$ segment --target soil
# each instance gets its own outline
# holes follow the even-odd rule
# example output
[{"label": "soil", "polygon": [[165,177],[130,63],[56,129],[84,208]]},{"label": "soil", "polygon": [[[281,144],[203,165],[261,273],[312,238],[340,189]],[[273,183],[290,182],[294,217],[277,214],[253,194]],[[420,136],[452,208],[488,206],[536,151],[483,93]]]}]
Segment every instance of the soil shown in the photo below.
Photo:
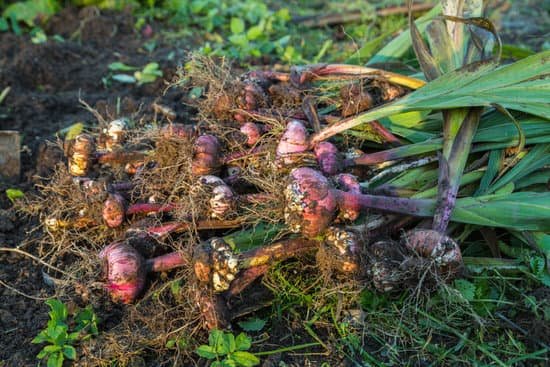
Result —
[{"label": "soil", "polygon": [[[19,182],[0,181],[0,193],[15,187],[27,192],[42,177],[47,177],[63,153],[44,142],[54,140],[56,132],[77,122],[84,122],[90,125],[97,124],[96,117],[79,102],[83,100],[108,121],[123,116],[135,117],[138,110],[140,118],[151,119],[154,113],[150,104],[155,102],[171,108],[177,113],[176,121],[187,118],[187,110],[182,101],[183,93],[173,88],[166,90],[168,82],[173,79],[179,63],[184,59],[187,52],[185,46],[163,42],[155,32],[149,38],[134,29],[135,20],[130,14],[100,12],[94,8],[66,8],[48,23],[46,34],[63,36],[63,42],[50,39],[45,43],[33,44],[28,36],[17,36],[11,33],[0,33],[0,87],[10,86],[11,90],[0,106],[0,130],[18,130],[22,137],[22,151],[21,155],[22,173]],[[31,344],[32,339],[47,322],[47,308],[42,298],[52,296],[52,289],[45,284],[40,267],[33,261],[14,253],[0,252],[0,304],[0,366],[19,366],[36,365],[35,356],[41,347]],[[9,248],[23,245],[24,251],[33,252],[30,233],[34,222],[15,213],[6,197],[3,193],[0,197],[0,246]],[[101,80],[109,75],[108,64],[118,61],[139,67],[156,60],[165,75],[153,83],[140,86],[113,82],[106,86]],[[155,49],[149,53],[143,46],[145,42],[156,43]],[[154,31],[157,25],[151,24]]]},{"label": "soil", "polygon": [[[50,37],[46,43],[33,44],[29,36],[19,36],[9,33],[0,33],[0,91],[7,86],[12,88],[0,107],[0,130],[18,130],[22,136],[22,174],[17,182],[0,181],[0,247],[22,247],[32,254],[34,250],[32,239],[38,234],[31,229],[37,223],[16,213],[3,193],[5,189],[15,187],[25,191],[32,190],[33,185],[51,172],[54,164],[60,160],[62,153],[43,142],[54,139],[56,132],[77,122],[96,123],[96,118],[80,101],[86,102],[107,120],[139,113],[140,118],[151,118],[154,114],[151,104],[157,102],[174,110],[180,123],[189,118],[190,112],[184,103],[184,92],[174,88],[167,89],[167,85],[174,77],[178,66],[186,57],[187,47],[185,43],[167,43],[160,35],[160,25],[152,24],[153,35],[134,29],[135,20],[130,14],[101,12],[95,8],[66,8],[48,23],[46,32],[49,36],[58,35],[65,41],[61,42]],[[46,284],[40,265],[26,257],[10,252],[0,252],[0,362],[0,366],[31,366],[37,364],[36,355],[41,347],[30,342],[44,326],[48,318],[44,298],[53,295],[53,290]],[[108,65],[116,61],[139,66],[155,61],[159,63],[165,76],[153,83],[140,86],[110,82],[107,86],[103,81],[109,74]],[[529,325],[527,320],[522,320],[524,329],[548,336],[548,325]],[[151,52],[144,47],[145,43],[157,45]]]}]

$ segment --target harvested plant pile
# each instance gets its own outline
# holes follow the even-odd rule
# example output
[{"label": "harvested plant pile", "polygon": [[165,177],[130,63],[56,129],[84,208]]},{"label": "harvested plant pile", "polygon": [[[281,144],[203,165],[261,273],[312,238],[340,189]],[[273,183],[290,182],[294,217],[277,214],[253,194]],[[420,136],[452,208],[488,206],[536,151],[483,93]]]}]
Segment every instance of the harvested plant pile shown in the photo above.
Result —
[{"label": "harvested plant pile", "polygon": [[[188,353],[207,329],[229,328],[233,321],[264,307],[280,285],[270,270],[275,263],[300,257],[294,266],[320,270],[325,290],[343,289],[342,308],[354,304],[354,297],[365,286],[380,292],[396,292],[408,288],[427,292],[465,273],[470,265],[483,266],[495,261],[461,256],[469,236],[478,232],[489,241],[494,253],[507,252],[509,238],[541,251],[550,226],[549,164],[550,150],[548,72],[549,52],[541,53],[506,66],[464,32],[466,26],[481,29],[499,43],[488,24],[464,20],[451,13],[432,30],[450,39],[434,38],[427,48],[411,21],[413,44],[427,81],[368,67],[324,64],[294,67],[288,72],[257,70],[235,76],[227,65],[196,56],[179,82],[196,96],[197,120],[136,128],[130,120],[118,119],[96,130],[67,137],[63,143],[66,159],[25,209],[40,215],[45,235],[40,252],[44,260],[54,265],[61,259],[71,258],[72,265],[59,280],[59,290],[67,296],[113,308],[111,301],[126,304],[124,318],[102,337],[103,358],[132,358],[132,351],[142,348],[161,350],[171,336],[186,339],[180,350]],[[264,286],[256,281],[266,274]]]}]

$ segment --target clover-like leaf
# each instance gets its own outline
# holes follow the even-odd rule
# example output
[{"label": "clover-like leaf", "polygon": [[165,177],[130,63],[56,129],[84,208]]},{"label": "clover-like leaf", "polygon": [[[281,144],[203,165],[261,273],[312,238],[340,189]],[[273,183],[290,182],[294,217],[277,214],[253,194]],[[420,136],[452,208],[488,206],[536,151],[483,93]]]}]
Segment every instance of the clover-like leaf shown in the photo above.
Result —
[{"label": "clover-like leaf", "polygon": [[217,356],[217,354],[212,346],[206,345],[201,345],[201,346],[197,348],[195,352],[201,357],[208,359],[215,359]]},{"label": "clover-like leaf", "polygon": [[246,367],[252,367],[257,365],[260,363],[260,359],[253,354],[248,352],[242,351],[238,351],[232,354],[232,358],[236,361],[239,366]]}]

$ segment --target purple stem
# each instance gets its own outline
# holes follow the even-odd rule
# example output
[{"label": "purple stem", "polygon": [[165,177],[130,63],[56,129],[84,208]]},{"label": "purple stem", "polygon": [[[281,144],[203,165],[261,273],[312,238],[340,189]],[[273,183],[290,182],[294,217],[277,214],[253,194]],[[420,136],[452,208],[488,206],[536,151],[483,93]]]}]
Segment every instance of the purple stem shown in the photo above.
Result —
[{"label": "purple stem", "polygon": [[434,205],[434,200],[426,199],[414,199],[360,194],[352,192],[346,192],[332,189],[335,195],[340,209],[352,210],[357,208],[364,209],[375,209],[385,211],[422,217],[429,217],[433,215]]},{"label": "purple stem", "polygon": [[177,252],[170,253],[146,260],[145,265],[147,272],[162,272],[171,270],[176,268],[185,266],[188,267],[190,266],[190,262],[188,258],[181,254]]}]

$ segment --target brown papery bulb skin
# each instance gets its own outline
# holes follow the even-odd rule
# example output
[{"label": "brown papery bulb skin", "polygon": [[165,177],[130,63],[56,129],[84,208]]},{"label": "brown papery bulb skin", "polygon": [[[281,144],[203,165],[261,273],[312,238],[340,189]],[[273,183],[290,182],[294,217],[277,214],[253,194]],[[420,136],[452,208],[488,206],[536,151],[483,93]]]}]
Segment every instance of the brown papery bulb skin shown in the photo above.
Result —
[{"label": "brown papery bulb skin", "polygon": [[173,123],[171,124],[165,125],[161,128],[160,132],[162,137],[166,139],[173,138],[189,139],[196,136],[196,128],[192,125],[177,123]]},{"label": "brown papery bulb skin", "polygon": [[322,233],[333,220],[337,207],[337,199],[331,189],[327,178],[317,171],[313,169],[305,167],[293,169],[290,175],[290,181],[285,190],[286,205],[285,208],[285,221],[293,232],[301,232],[305,237],[310,238],[314,237]]},{"label": "brown papery bulb skin", "polygon": [[[339,187],[343,189],[343,191],[359,194],[361,194],[361,187],[355,175],[347,174],[340,174],[336,177],[336,181]],[[357,204],[352,202],[345,208],[343,208],[339,214],[339,217],[346,220],[355,221],[359,216],[361,212],[361,207]]]},{"label": "brown papery bulb skin", "polygon": [[249,111],[256,110],[260,105],[264,104],[266,97],[265,93],[261,87],[255,83],[248,83],[244,88],[243,96],[239,99],[238,103],[240,107]]},{"label": "brown papery bulb skin", "polygon": [[217,172],[221,164],[220,161],[220,145],[218,139],[212,135],[201,135],[196,140],[193,147],[192,171],[193,175],[200,176],[214,174]]},{"label": "brown papery bulb skin", "polygon": [[262,134],[262,130],[260,126],[258,124],[250,122],[245,122],[240,128],[241,133],[243,133],[247,138],[246,143],[248,146],[252,146],[257,144],[257,143],[260,139]]},{"label": "brown papery bulb skin", "polygon": [[325,237],[324,248],[328,255],[332,255],[331,260],[333,267],[341,273],[354,273],[358,272],[360,264],[360,245],[359,240],[353,232],[336,227],[329,227],[326,232]]},{"label": "brown papery bulb skin", "polygon": [[302,153],[306,152],[309,148],[308,137],[307,131],[303,123],[298,120],[290,120],[288,123],[276,149],[276,158],[283,164],[291,164],[295,161],[291,158],[293,154]]},{"label": "brown papery bulb skin", "polygon": [[459,274],[463,268],[463,262],[460,247],[453,239],[446,235],[430,229],[416,229],[409,232],[403,237],[403,241],[406,247],[422,257],[429,259],[437,266],[442,275],[453,276]]},{"label": "brown papery bulb skin", "polygon": [[372,96],[368,92],[364,90],[360,84],[354,83],[354,84],[346,86],[341,89],[340,93],[342,100],[342,106],[341,113],[343,117],[354,115],[371,108],[374,103]]},{"label": "brown papery bulb skin", "polygon": [[340,153],[335,145],[329,142],[321,142],[314,148],[314,152],[318,163],[321,170],[325,175],[332,176],[336,174],[341,170],[343,161]]},{"label": "brown papery bulb skin", "polygon": [[78,176],[87,176],[92,165],[92,153],[96,150],[96,145],[93,137],[88,134],[80,134],[76,136],[72,145],[72,151],[68,160],[69,171],[71,175]]},{"label": "brown papery bulb skin", "polygon": [[144,288],[146,277],[146,271],[143,257],[131,246],[124,242],[116,242],[107,246],[100,252],[99,257],[103,263],[103,271],[107,281],[106,288],[114,302],[120,302],[126,304],[132,303],[137,298]]},{"label": "brown papery bulb skin", "polygon": [[236,201],[236,196],[228,185],[219,177],[211,175],[202,176],[199,181],[201,185],[208,187],[211,191],[211,197],[209,201],[211,214],[210,215],[212,218],[223,219],[234,209]]},{"label": "brown papery bulb skin", "polygon": [[117,149],[121,148],[126,138],[126,134],[128,129],[128,124],[126,118],[122,118],[110,122],[108,127],[105,132],[106,134],[106,138],[105,145],[106,149],[111,151]]},{"label": "brown papery bulb skin", "polygon": [[125,217],[126,205],[125,199],[119,194],[111,194],[108,198],[104,203],[102,212],[102,216],[106,225],[109,227],[114,228],[121,226],[124,221]]}]

